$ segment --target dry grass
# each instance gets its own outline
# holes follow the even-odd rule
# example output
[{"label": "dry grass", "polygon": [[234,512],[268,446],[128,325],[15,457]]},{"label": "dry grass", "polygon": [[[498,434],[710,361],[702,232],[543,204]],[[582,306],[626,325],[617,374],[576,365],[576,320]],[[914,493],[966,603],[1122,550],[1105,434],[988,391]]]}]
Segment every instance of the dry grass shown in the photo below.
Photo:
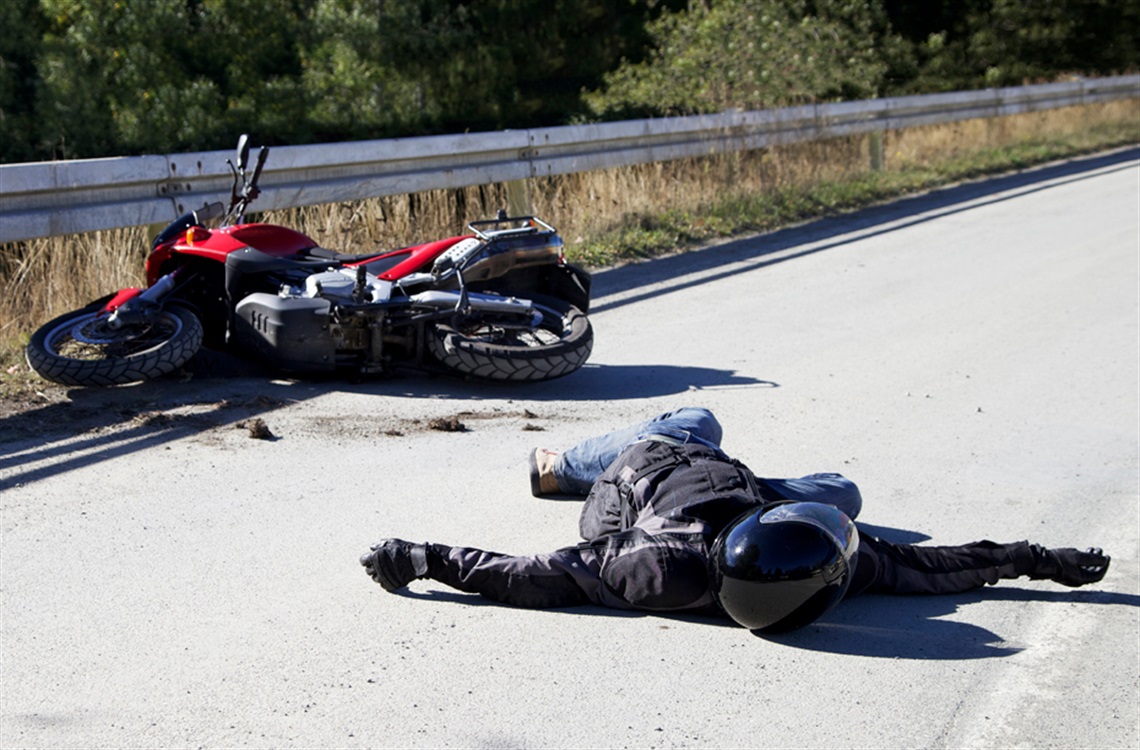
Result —
[{"label": "dry grass", "polygon": [[43,238],[7,246],[0,250],[0,346],[11,346],[12,341],[26,336],[39,324],[125,286],[144,284],[143,265],[149,245],[146,227],[134,228],[61,237]]},{"label": "dry grass", "polygon": [[[767,228],[787,221],[846,208],[969,177],[1140,141],[1137,100],[888,132],[883,138],[884,169],[872,172],[868,137],[855,137],[748,152],[537,179],[514,185],[489,185],[270,212],[255,219],[296,227],[327,247],[354,252],[368,252],[461,233],[467,221],[491,216],[524,190],[533,212],[560,228],[571,258],[592,267],[670,251],[713,237]],[[121,287],[142,284],[143,257],[149,245],[146,227],[16,243],[0,249],[0,359],[11,371],[31,330],[46,320]]]},{"label": "dry grass", "polygon": [[[852,172],[865,170],[868,158],[865,139],[845,139],[762,151],[665,162],[530,180],[524,186],[531,212],[555,224],[569,245],[582,244],[623,225],[676,207],[692,209],[725,194],[726,188],[734,192],[753,193],[840,178]],[[512,205],[508,185],[497,184],[452,190],[440,190],[347,203],[320,205],[266,213],[257,219],[298,227],[326,247],[358,249],[362,252],[405,245],[413,241],[459,233],[469,220],[493,216],[497,210]]]}]

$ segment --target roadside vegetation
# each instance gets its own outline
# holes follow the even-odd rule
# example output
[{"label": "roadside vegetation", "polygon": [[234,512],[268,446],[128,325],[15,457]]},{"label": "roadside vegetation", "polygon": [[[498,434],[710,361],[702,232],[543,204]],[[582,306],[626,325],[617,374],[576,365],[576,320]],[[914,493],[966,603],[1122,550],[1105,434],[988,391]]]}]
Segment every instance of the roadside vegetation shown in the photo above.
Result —
[{"label": "roadside vegetation", "polygon": [[271,146],[559,125],[592,120],[615,120],[983,88],[1054,80],[1063,75],[1100,76],[1135,71],[1140,63],[1140,4],[1102,0],[858,0],[398,0],[6,0],[0,4],[0,163],[229,149],[243,131]]}]

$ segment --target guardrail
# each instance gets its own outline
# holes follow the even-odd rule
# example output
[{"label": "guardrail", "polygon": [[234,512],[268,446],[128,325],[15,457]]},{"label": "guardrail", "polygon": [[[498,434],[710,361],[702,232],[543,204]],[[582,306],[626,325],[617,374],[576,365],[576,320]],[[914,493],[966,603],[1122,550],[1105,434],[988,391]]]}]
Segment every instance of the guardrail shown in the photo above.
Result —
[{"label": "guardrail", "polygon": [[[1140,96],[1140,74],[1050,84],[715,114],[520,130],[273,148],[261,178],[257,211],[523,179],[765,147],[801,141],[1072,106]],[[80,232],[169,222],[183,213],[229,197],[229,150],[179,154],[0,165],[0,243]]]}]

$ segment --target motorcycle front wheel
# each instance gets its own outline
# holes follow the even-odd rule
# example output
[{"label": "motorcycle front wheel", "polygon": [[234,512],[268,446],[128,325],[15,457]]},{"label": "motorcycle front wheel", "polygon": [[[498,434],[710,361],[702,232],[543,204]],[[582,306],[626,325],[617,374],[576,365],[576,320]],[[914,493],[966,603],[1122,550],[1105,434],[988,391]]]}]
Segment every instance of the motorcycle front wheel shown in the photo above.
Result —
[{"label": "motorcycle front wheel", "polygon": [[561,377],[577,370],[586,362],[592,350],[593,332],[587,316],[574,306],[558,299],[534,296],[532,300],[535,310],[541,314],[541,321],[534,328],[508,328],[476,320],[455,325],[437,324],[428,334],[428,346],[433,356],[448,368],[473,376],[492,380],[515,381],[540,381]]},{"label": "motorcycle front wheel", "polygon": [[198,318],[188,310],[174,306],[163,309],[151,323],[124,326],[116,330],[107,325],[107,316],[99,307],[93,306],[65,314],[49,322],[33,334],[26,349],[26,359],[32,369],[46,379],[60,384],[82,386],[111,386],[149,380],[172,372],[187,362],[201,346],[204,331]]}]

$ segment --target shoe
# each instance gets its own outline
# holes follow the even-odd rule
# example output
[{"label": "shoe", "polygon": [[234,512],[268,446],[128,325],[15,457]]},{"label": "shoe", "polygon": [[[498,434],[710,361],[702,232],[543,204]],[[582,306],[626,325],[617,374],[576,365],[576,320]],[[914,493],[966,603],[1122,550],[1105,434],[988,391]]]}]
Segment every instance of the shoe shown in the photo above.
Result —
[{"label": "shoe", "polygon": [[533,496],[540,497],[561,494],[562,491],[558,484],[553,471],[555,462],[559,454],[556,452],[541,448],[535,448],[530,454],[529,458],[531,490]]}]

